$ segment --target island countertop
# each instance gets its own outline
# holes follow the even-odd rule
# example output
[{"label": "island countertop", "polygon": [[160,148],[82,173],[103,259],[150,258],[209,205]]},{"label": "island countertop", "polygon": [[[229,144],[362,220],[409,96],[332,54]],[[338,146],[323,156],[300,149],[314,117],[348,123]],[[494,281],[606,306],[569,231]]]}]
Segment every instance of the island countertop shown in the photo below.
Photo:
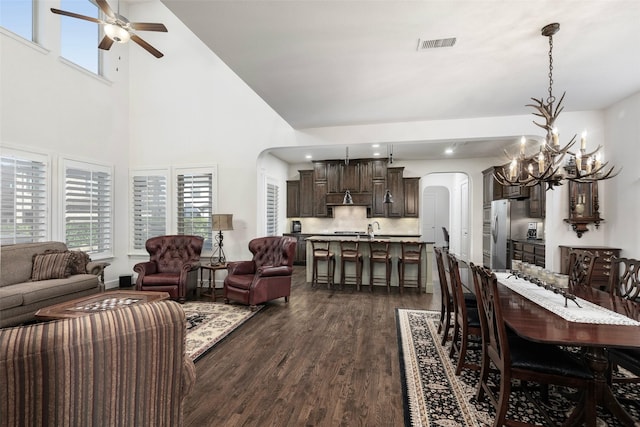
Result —
[{"label": "island countertop", "polygon": [[[398,259],[401,254],[401,242],[421,242],[420,236],[398,236],[382,235],[371,239],[366,235],[313,235],[306,238],[307,251],[306,274],[306,281],[310,283],[312,279],[313,256],[312,241],[329,241],[331,250],[335,254],[336,260],[336,271],[335,273],[336,283],[339,282],[340,272],[340,242],[352,242],[357,241],[361,243],[360,250],[364,259],[364,266],[362,274],[363,278],[363,285],[368,285],[369,279],[369,261],[370,251],[368,242],[373,241],[382,241],[391,243],[389,249],[392,262],[391,287],[398,286]],[[427,293],[433,293],[433,282],[432,278],[433,268],[433,248],[436,242],[429,242],[423,241],[424,245],[422,290]]]}]

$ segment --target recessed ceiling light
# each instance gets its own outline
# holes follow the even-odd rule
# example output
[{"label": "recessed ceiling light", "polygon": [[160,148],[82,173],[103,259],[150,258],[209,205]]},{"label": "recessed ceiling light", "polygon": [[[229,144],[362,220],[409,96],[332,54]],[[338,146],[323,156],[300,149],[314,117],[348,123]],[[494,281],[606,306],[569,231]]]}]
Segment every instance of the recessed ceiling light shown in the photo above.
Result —
[{"label": "recessed ceiling light", "polygon": [[380,153],[379,152],[375,152],[374,151],[373,156],[380,156]]},{"label": "recessed ceiling light", "polygon": [[445,150],[445,154],[449,155],[453,154],[453,150],[452,148],[448,148]]},{"label": "recessed ceiling light", "polygon": [[311,159],[312,157],[312,155],[310,154],[308,154],[306,155],[305,156],[306,159]]},{"label": "recessed ceiling light", "polygon": [[381,145],[379,144],[372,144],[373,149],[374,148],[377,148]]}]

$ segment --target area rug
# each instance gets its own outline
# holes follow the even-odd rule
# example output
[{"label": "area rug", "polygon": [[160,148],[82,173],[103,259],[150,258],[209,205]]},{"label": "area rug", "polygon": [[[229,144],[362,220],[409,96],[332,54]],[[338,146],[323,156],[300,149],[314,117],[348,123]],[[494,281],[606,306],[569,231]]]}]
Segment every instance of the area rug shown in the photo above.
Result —
[{"label": "area rug", "polygon": [[[491,426],[495,416],[495,412],[488,399],[478,403],[475,395],[480,372],[464,369],[460,376],[455,376],[455,361],[449,357],[450,340],[442,347],[437,331],[439,312],[419,310],[396,309],[396,315],[405,412],[405,425],[413,427],[432,426]],[[569,398],[572,390],[556,388],[551,386],[549,390],[550,397],[548,403],[543,404],[535,390],[512,392],[509,406],[508,418],[539,425],[550,424],[560,425],[569,415],[573,406]],[[640,399],[640,384],[615,384],[614,388],[617,396],[636,400]],[[611,427],[621,425],[606,412],[598,409],[598,427]],[[640,420],[640,408],[632,404],[622,404],[635,420]],[[479,362],[479,351],[470,351],[466,360]],[[491,381],[495,384],[498,377],[492,377]]]},{"label": "area rug", "polygon": [[249,319],[259,312],[265,306],[258,306],[256,310],[252,311],[248,306],[240,305],[211,302],[184,302],[183,309],[187,318],[186,352],[194,361],[201,357],[223,339]]}]

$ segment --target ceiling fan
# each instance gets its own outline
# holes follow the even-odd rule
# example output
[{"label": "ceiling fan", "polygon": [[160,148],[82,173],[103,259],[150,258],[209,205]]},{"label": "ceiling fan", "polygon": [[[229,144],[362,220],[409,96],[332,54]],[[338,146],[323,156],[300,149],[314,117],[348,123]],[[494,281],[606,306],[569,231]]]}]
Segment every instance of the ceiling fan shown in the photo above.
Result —
[{"label": "ceiling fan", "polygon": [[[133,32],[132,30],[167,32],[167,28],[162,23],[151,23],[131,22],[123,16],[113,11],[106,0],[94,0],[107,18],[103,20],[54,8],[50,8],[53,13],[93,22],[104,25],[104,29],[105,35],[98,47],[104,50],[109,50],[114,42],[121,43],[125,43],[129,40],[132,40],[157,58],[161,58],[163,54]],[[118,12],[119,10],[119,1],[118,3]]]}]

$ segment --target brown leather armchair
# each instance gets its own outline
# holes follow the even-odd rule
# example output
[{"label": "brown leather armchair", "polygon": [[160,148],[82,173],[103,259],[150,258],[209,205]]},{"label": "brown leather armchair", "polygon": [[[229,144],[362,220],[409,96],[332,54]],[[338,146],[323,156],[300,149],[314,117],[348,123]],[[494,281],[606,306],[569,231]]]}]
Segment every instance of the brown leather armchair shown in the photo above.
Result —
[{"label": "brown leather armchair", "polygon": [[200,255],[202,250],[204,239],[198,236],[184,235],[166,235],[149,238],[145,245],[147,251],[150,255],[150,261],[136,264],[133,269],[138,275],[136,282],[136,289],[140,291],[155,291],[168,292],[171,298],[183,304],[189,292],[196,289],[198,272],[200,265]]},{"label": "brown leather armchair", "polygon": [[282,297],[288,302],[291,290],[291,278],[293,271],[293,264],[297,240],[290,237],[268,236],[254,239],[249,242],[249,249],[254,255],[251,261],[230,262],[228,266],[228,274],[224,282],[224,298],[227,303],[232,300],[250,305],[253,311],[258,304],[271,300]]}]

